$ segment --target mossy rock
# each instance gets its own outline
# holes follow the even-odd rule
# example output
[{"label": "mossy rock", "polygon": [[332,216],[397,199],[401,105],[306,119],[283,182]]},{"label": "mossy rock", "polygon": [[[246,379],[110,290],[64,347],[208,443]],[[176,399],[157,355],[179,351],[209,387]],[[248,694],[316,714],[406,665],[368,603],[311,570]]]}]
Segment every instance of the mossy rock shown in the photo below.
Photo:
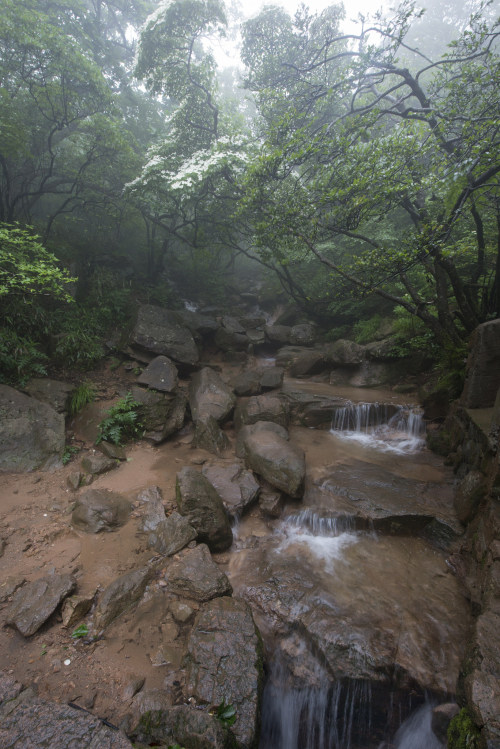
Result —
[{"label": "mossy rock", "polygon": [[462,708],[459,713],[452,719],[448,728],[447,737],[447,749],[481,749],[482,745],[480,730],[473,721],[467,708]]}]

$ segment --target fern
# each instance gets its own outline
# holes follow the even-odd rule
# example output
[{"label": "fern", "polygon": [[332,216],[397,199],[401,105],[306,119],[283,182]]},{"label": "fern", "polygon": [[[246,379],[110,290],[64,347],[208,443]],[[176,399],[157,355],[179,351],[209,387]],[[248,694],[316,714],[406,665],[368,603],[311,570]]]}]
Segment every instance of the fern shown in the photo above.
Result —
[{"label": "fern", "polygon": [[140,407],[140,404],[134,400],[130,392],[107,411],[105,417],[98,426],[99,431],[96,441],[97,444],[104,440],[119,445],[128,439],[141,436],[144,428],[136,409]]}]

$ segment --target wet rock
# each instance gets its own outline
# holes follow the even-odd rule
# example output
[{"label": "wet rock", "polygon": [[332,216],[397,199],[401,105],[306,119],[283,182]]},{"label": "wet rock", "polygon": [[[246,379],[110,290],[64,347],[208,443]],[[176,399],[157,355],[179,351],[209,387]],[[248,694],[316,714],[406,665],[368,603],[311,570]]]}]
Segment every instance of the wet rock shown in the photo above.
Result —
[{"label": "wet rock", "polygon": [[248,338],[250,343],[254,346],[259,346],[263,345],[266,341],[265,334],[263,330],[256,330],[252,329],[246,331],[246,335]]},{"label": "wet rock", "polygon": [[150,362],[150,363],[142,372],[137,381],[140,385],[144,385],[158,391],[170,393],[175,390],[178,384],[178,370],[171,360],[165,356],[158,356]]},{"label": "wet rock", "polygon": [[160,689],[149,689],[138,693],[135,697],[133,707],[134,712],[137,717],[136,722],[143,716],[154,711],[161,711],[166,710],[172,706],[172,697],[168,691]]},{"label": "wet rock", "polygon": [[207,464],[202,468],[202,473],[215,488],[222,500],[227,511],[231,517],[240,517],[250,505],[256,500],[260,487],[251,472],[245,469],[242,463],[231,461],[219,462]]},{"label": "wet rock", "polygon": [[281,367],[266,367],[261,370],[260,382],[263,391],[281,388],[284,376],[284,369]]},{"label": "wet rock", "polygon": [[92,452],[82,458],[82,459],[80,464],[83,472],[92,475],[99,475],[107,472],[117,467],[118,463],[115,459],[110,458],[99,452]]},{"label": "wet rock", "polygon": [[309,349],[298,355],[294,360],[289,369],[290,375],[293,377],[303,377],[321,373],[326,370],[328,363],[325,355],[322,350]]},{"label": "wet rock", "polygon": [[54,380],[49,378],[32,378],[24,389],[30,396],[43,403],[47,404],[59,413],[65,413],[68,409],[68,404],[70,396],[75,389],[75,385],[61,381]]},{"label": "wet rock", "polygon": [[83,485],[84,481],[84,474],[80,471],[73,471],[68,475],[66,480],[68,487],[74,491],[78,490],[79,487]]},{"label": "wet rock", "polygon": [[245,425],[253,424],[257,422],[273,422],[279,424],[284,427],[288,426],[289,420],[289,414],[287,405],[282,398],[276,395],[268,395],[253,396],[239,402],[234,415],[235,426],[239,430]]},{"label": "wet rock", "polygon": [[99,600],[93,616],[94,628],[98,631],[103,629],[134,603],[140,599],[144,592],[147,585],[154,575],[154,569],[148,567],[144,567],[120,576],[105,588]]},{"label": "wet rock", "polygon": [[325,348],[325,353],[329,362],[334,366],[342,367],[345,366],[355,366],[361,364],[365,357],[365,352],[364,347],[352,341],[345,339],[340,339]]},{"label": "wet rock", "polygon": [[0,705],[11,700],[13,700],[18,697],[23,688],[22,684],[16,680],[13,676],[5,672],[0,672]]},{"label": "wet rock", "polygon": [[164,556],[170,556],[181,550],[197,537],[197,532],[186,517],[181,516],[178,512],[173,512],[167,518],[163,520],[149,533],[148,542],[148,546]]},{"label": "wet rock", "polygon": [[265,367],[264,368],[252,369],[246,370],[237,377],[234,382],[234,390],[237,396],[246,396],[257,395],[266,390],[278,389],[282,386],[284,373],[283,367]]},{"label": "wet rock", "polygon": [[469,664],[470,672],[464,679],[465,692],[472,715],[476,724],[483,727],[483,735],[492,742],[488,746],[495,747],[500,733],[500,693],[498,686],[500,655],[500,646],[498,636],[500,624],[500,616],[497,598],[493,605],[497,610],[493,607],[489,608],[477,618],[474,629],[473,648]]},{"label": "wet rock", "polygon": [[141,491],[137,496],[137,501],[145,505],[145,512],[141,519],[140,526],[141,531],[146,532],[155,531],[160,524],[164,522],[166,518],[161,489],[157,486],[151,486]]},{"label": "wet rock", "polygon": [[305,475],[305,456],[301,449],[291,444],[274,430],[268,428],[268,422],[257,422],[254,429],[243,427],[238,436],[238,443],[242,449],[246,466],[264,478],[269,484],[290,496],[298,498],[302,496],[303,492]]},{"label": "wet rock", "polygon": [[127,701],[131,700],[142,688],[145,682],[145,677],[141,676],[130,676],[122,692],[122,700]]},{"label": "wet rock", "polygon": [[259,498],[259,506],[264,514],[272,518],[278,518],[281,516],[283,508],[283,499],[280,492],[261,491]]},{"label": "wet rock", "polygon": [[191,330],[192,333],[205,338],[212,336],[219,329],[220,325],[213,317],[189,310],[184,310],[176,311],[176,315],[182,323],[184,325]]},{"label": "wet rock", "polygon": [[18,590],[26,581],[25,577],[21,575],[16,575],[14,576],[9,576],[5,579],[4,579],[0,585],[0,603],[4,602]]},{"label": "wet rock", "polygon": [[163,746],[176,744],[180,746],[186,746],[192,749],[237,749],[237,745],[234,737],[230,731],[222,726],[218,720],[207,712],[194,709],[186,705],[180,705],[161,710],[148,711],[143,717],[133,733],[134,739],[148,745],[160,742]]},{"label": "wet rock", "polygon": [[170,606],[170,610],[175,621],[184,624],[190,620],[194,613],[194,609],[190,605],[183,601],[176,600],[171,602]]},{"label": "wet rock", "polygon": [[269,341],[280,344],[285,344],[290,342],[290,337],[292,328],[288,326],[282,325],[271,325],[265,327],[265,334]]},{"label": "wet rock", "polygon": [[7,613],[6,624],[16,627],[26,638],[32,635],[49,619],[62,601],[75,589],[76,583],[72,575],[58,575],[54,574],[45,576],[25,585],[15,593],[10,609]]},{"label": "wet rock", "polygon": [[232,545],[232,533],[228,517],[221,498],[210,482],[201,473],[190,467],[185,467],[177,474],[176,489],[176,498],[180,513],[188,518],[191,525],[196,529],[199,541],[207,544],[211,551],[216,552],[224,551]]},{"label": "wet rock", "polygon": [[273,422],[258,422],[255,424],[247,425],[239,431],[236,441],[235,452],[238,458],[245,458],[245,440],[251,435],[258,433],[263,429],[265,429],[272,432],[282,439],[286,441],[290,438],[286,428]]},{"label": "wet rock", "polygon": [[137,387],[133,387],[131,391],[133,399],[140,404],[138,411],[145,430],[144,438],[156,443],[160,443],[182,428],[185,419],[187,400],[183,392],[178,391],[174,394],[162,393]]},{"label": "wet rock", "polygon": [[126,453],[124,448],[118,445],[115,445],[106,441],[101,441],[99,444],[98,449],[106,456],[115,460],[122,461],[126,461]]},{"label": "wet rock", "polygon": [[170,592],[188,597],[198,601],[207,601],[216,597],[229,595],[233,592],[227,577],[212,560],[208,547],[204,544],[199,544],[196,548],[185,551],[179,560],[175,560],[170,563],[165,574],[165,578]]},{"label": "wet rock", "polygon": [[305,346],[310,346],[314,345],[316,338],[316,328],[310,323],[300,323],[292,327],[290,332],[289,341],[292,345]]},{"label": "wet rock", "polygon": [[237,318],[226,315],[222,317],[222,325],[225,329],[231,333],[238,333],[243,334],[245,333],[245,329]]},{"label": "wet rock", "polygon": [[296,346],[284,346],[277,351],[276,358],[276,364],[280,367],[282,367],[288,370],[302,355],[306,355],[309,350],[308,348]]},{"label": "wet rock", "polygon": [[224,421],[230,414],[234,407],[236,399],[232,390],[213,369],[206,367],[194,375],[189,386],[189,402],[193,421],[204,420],[210,416],[220,423]]},{"label": "wet rock", "polygon": [[215,344],[224,351],[246,351],[250,343],[249,337],[244,333],[232,332],[222,327],[217,330],[215,337]]},{"label": "wet rock", "polygon": [[431,726],[434,733],[439,740],[445,745],[447,741],[447,733],[448,727],[451,721],[460,711],[459,706],[455,703],[446,703],[436,706],[432,711]]},{"label": "wet rock", "polygon": [[243,600],[224,597],[211,600],[201,608],[196,617],[188,642],[188,661],[186,689],[198,702],[210,705],[219,705],[224,701],[235,706],[237,717],[232,729],[241,747],[251,747],[258,741],[259,703],[262,685],[262,649],[260,636],[254,622],[250,608]]},{"label": "wet rock", "polygon": [[50,406],[5,385],[0,385],[0,470],[19,472],[24,472],[39,469],[45,470],[61,466],[65,442],[65,434],[64,417]]},{"label": "wet rock", "polygon": [[464,389],[460,400],[465,408],[488,408],[493,406],[500,384],[500,320],[496,319],[479,325],[473,333],[470,342],[470,353],[467,363]]},{"label": "wet rock", "polygon": [[111,531],[123,525],[128,521],[131,509],[131,503],[124,497],[118,493],[103,489],[88,489],[77,498],[72,515],[72,523],[74,527],[87,533],[97,533],[103,531]]},{"label": "wet rock", "polygon": [[309,392],[292,389],[287,387],[281,394],[283,399],[287,404],[290,416],[290,423],[301,426],[329,428],[331,426],[333,415],[339,407],[345,407],[347,401],[343,398],[318,395]]},{"label": "wet rock", "polygon": [[480,503],[486,493],[486,483],[485,476],[479,471],[470,471],[460,482],[455,493],[454,504],[458,519],[464,524],[468,523],[476,514]]},{"label": "wet rock", "polygon": [[215,455],[220,456],[230,447],[230,440],[220,427],[216,419],[212,416],[208,416],[195,422],[195,431],[193,441],[193,445]]},{"label": "wet rock", "polygon": [[0,724],[0,747],[30,747],[30,749],[44,748],[57,749],[76,749],[81,747],[87,749],[131,749],[132,745],[126,737],[118,731],[106,725],[86,710],[78,710],[70,706],[34,699],[28,702],[19,704]]},{"label": "wet rock", "polygon": [[62,619],[64,627],[72,627],[78,623],[90,610],[94,601],[95,595],[95,591],[90,595],[71,596],[65,600],[62,609]]},{"label": "wet rock", "polygon": [[130,346],[139,358],[141,352],[145,352],[150,355],[165,355],[177,363],[190,368],[195,367],[199,360],[199,353],[190,330],[180,322],[175,312],[153,305],[142,305],[138,311],[137,321],[131,335]]}]

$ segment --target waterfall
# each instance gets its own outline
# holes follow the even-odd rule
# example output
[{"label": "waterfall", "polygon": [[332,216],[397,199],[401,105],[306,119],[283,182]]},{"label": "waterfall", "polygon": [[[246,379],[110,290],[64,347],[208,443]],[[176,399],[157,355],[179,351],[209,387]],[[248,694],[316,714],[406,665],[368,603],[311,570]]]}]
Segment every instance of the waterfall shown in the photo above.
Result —
[{"label": "waterfall", "polygon": [[394,745],[396,749],[443,749],[443,746],[434,733],[431,726],[432,712],[432,706],[428,703],[419,708],[413,713],[407,719],[398,730],[395,736]]},{"label": "waterfall", "polygon": [[344,515],[333,516],[321,515],[313,508],[308,508],[296,513],[286,516],[286,522],[290,525],[309,530],[313,535],[317,536],[336,537],[346,532],[354,531],[354,522],[352,516]]},{"label": "waterfall", "polygon": [[334,411],[330,432],[343,439],[353,440],[368,446],[383,450],[401,453],[406,452],[413,452],[422,448],[425,436],[425,424],[422,410],[419,406],[370,403],[361,403],[355,404],[350,402]]}]

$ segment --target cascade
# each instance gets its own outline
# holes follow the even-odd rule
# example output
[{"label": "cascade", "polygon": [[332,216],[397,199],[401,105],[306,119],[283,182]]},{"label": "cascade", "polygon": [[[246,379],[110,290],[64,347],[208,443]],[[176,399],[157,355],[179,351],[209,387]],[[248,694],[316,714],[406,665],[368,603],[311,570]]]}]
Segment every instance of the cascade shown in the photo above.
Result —
[{"label": "cascade", "polygon": [[334,411],[330,431],[346,439],[355,440],[365,445],[396,452],[411,452],[419,449],[424,445],[425,427],[422,408],[416,406],[408,405],[397,405],[374,403],[355,403],[350,402]]}]

